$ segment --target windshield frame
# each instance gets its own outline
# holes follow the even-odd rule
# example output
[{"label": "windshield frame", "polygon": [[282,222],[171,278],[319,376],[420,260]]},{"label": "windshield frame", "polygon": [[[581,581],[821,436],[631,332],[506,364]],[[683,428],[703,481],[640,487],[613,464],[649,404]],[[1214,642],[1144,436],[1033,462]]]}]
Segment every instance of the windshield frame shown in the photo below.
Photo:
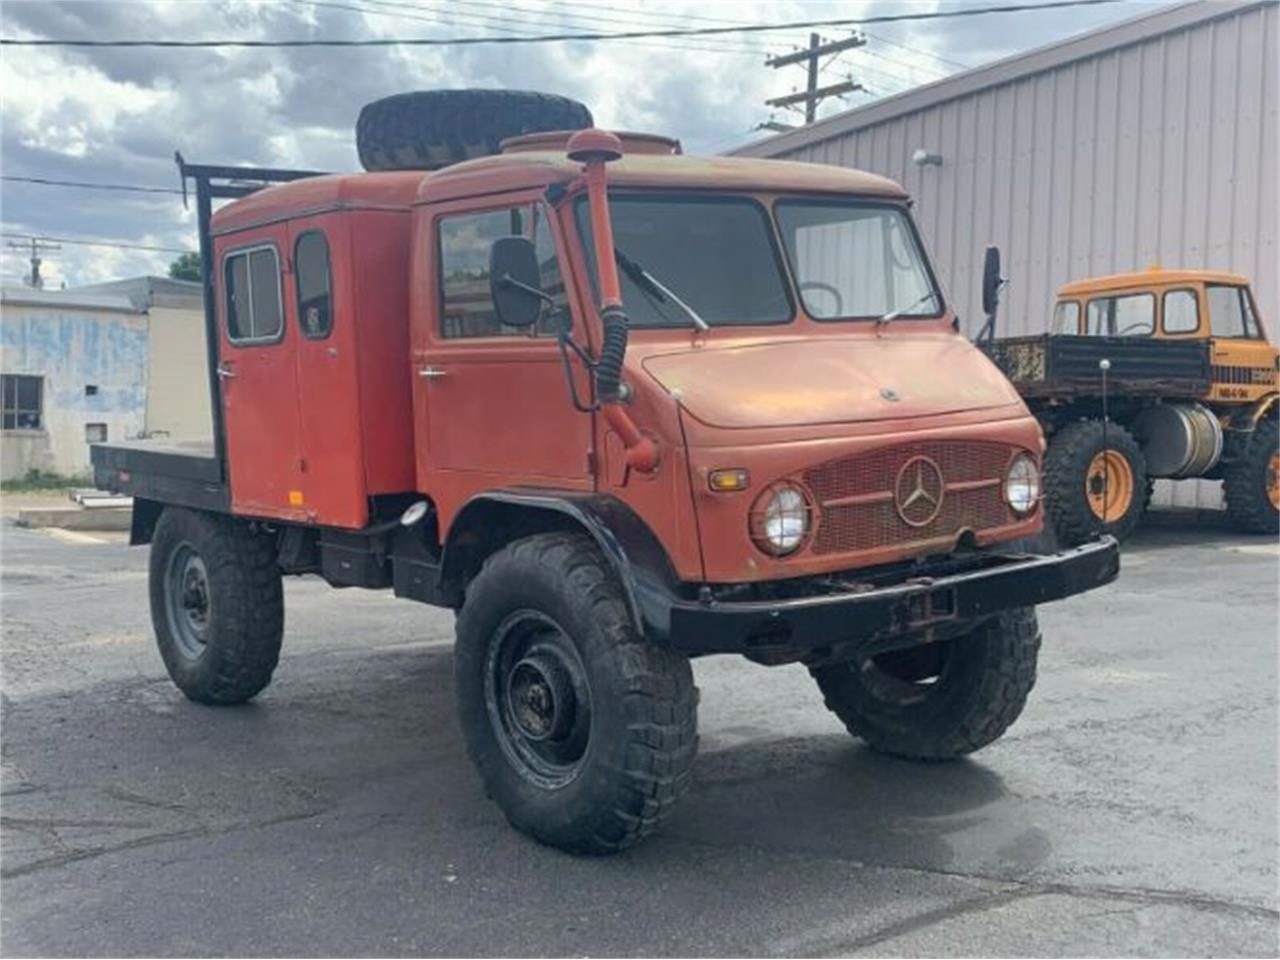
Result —
[{"label": "windshield frame", "polygon": [[[638,186],[619,189],[609,188],[609,199],[712,204],[732,202],[749,204],[759,213],[787,306],[785,318],[755,322],[725,322],[705,318],[711,332],[721,329],[746,330],[783,326],[795,323],[799,313],[794,282],[770,206],[753,194],[725,190],[654,188]],[[594,251],[589,241],[590,234],[584,229],[579,211],[588,209],[588,199],[585,192],[570,198],[567,219],[575,234],[585,275],[594,300],[599,301],[598,269],[594,262]],[[629,318],[628,325],[633,330],[685,331],[694,328],[692,323],[648,323]],[[653,265],[641,260],[638,264],[648,271]],[[663,283],[669,282],[659,272],[654,274]],[[674,292],[683,296],[680,290],[673,287]]]},{"label": "windshield frame", "polygon": [[907,226],[910,238],[933,295],[937,310],[931,313],[905,313],[897,315],[893,321],[939,321],[947,315],[949,306],[911,212],[909,200],[894,201],[854,194],[797,194],[777,194],[770,203],[770,212],[786,262],[788,278],[794,288],[805,317],[817,323],[875,322],[883,319],[885,314],[852,315],[819,317],[810,312],[800,288],[799,277],[791,257],[784,226],[781,221],[779,207],[786,206],[834,207],[839,206],[887,209],[899,213]]}]

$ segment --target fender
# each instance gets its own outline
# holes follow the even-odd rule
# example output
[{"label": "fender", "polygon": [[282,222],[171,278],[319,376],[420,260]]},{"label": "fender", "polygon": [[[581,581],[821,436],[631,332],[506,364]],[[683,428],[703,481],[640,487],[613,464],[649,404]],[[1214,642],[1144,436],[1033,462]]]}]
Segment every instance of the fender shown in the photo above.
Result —
[{"label": "fender", "polygon": [[681,586],[664,547],[642,519],[621,500],[607,495],[569,491],[510,489],[479,493],[464,505],[449,528],[441,555],[440,592],[451,606],[460,606],[467,581],[480,569],[486,557],[514,539],[531,534],[559,530],[582,530],[595,541],[619,579],[635,627],[649,639],[665,641],[670,637],[671,609]]}]

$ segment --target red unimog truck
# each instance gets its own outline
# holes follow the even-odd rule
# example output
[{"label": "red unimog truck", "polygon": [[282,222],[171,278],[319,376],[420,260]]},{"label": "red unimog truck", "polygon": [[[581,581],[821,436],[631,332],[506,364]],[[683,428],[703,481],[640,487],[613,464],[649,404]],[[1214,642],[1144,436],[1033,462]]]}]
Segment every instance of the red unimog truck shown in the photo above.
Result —
[{"label": "red unimog truck", "polygon": [[[762,664],[805,663],[831,711],[873,748],[925,761],[956,757],[991,743],[1017,718],[1034,682],[1040,637],[1034,606],[1106,584],[1118,574],[1117,545],[1108,537],[1053,556],[1026,553],[1017,542],[1040,531],[1041,430],[1007,380],[956,328],[897,183],[862,172],[799,163],[684,157],[673,140],[592,130],[586,109],[554,98],[480,91],[404,95],[366,107],[358,131],[365,166],[415,168],[349,175],[182,165],[196,185],[216,423],[211,451],[137,442],[94,447],[97,484],[135,497],[132,543],[151,543],[150,607],[161,654],[173,680],[193,701],[243,703],[269,684],[284,634],[282,575],[306,574],[457,610],[455,665],[460,726],[486,789],[516,828],[574,852],[614,852],[653,831],[688,785],[697,742],[691,657],[732,652]],[[240,196],[211,215],[213,199]]]}]

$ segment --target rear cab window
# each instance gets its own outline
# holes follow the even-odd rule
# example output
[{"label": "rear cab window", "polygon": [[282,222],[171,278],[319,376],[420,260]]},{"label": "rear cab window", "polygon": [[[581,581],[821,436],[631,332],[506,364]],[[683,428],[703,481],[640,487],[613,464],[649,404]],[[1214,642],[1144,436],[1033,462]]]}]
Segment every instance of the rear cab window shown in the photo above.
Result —
[{"label": "rear cab window", "polygon": [[279,257],[274,246],[269,244],[232,252],[224,258],[223,273],[228,340],[233,344],[267,343],[277,341],[283,333],[283,313],[281,303]]},{"label": "rear cab window", "polygon": [[1148,336],[1155,332],[1155,296],[1151,292],[1127,295],[1096,298],[1089,301],[1086,310],[1086,334],[1093,336]]},{"label": "rear cab window", "polygon": [[1054,334],[1067,335],[1078,335],[1080,331],[1080,305],[1078,301],[1062,300],[1055,305],[1051,329]]},{"label": "rear cab window", "polygon": [[332,330],[333,320],[332,283],[329,247],[324,232],[310,229],[297,238],[295,245],[295,273],[298,322],[303,335],[308,339],[319,340],[327,338]]}]

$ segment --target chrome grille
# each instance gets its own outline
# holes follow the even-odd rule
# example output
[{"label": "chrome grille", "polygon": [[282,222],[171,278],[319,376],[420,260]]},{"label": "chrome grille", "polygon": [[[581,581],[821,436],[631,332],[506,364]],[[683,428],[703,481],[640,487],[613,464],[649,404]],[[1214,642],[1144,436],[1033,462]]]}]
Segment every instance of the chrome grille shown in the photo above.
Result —
[{"label": "chrome grille", "polygon": [[[1014,519],[1003,500],[1002,480],[1015,448],[992,442],[934,441],[899,445],[826,462],[804,472],[803,479],[817,500],[821,521],[810,550],[818,555],[902,545],[954,535],[966,529],[981,530],[1007,525]],[[895,485],[904,466],[917,457],[926,457],[938,466],[946,488],[937,515],[920,527],[907,524],[900,516],[894,502]]]}]

